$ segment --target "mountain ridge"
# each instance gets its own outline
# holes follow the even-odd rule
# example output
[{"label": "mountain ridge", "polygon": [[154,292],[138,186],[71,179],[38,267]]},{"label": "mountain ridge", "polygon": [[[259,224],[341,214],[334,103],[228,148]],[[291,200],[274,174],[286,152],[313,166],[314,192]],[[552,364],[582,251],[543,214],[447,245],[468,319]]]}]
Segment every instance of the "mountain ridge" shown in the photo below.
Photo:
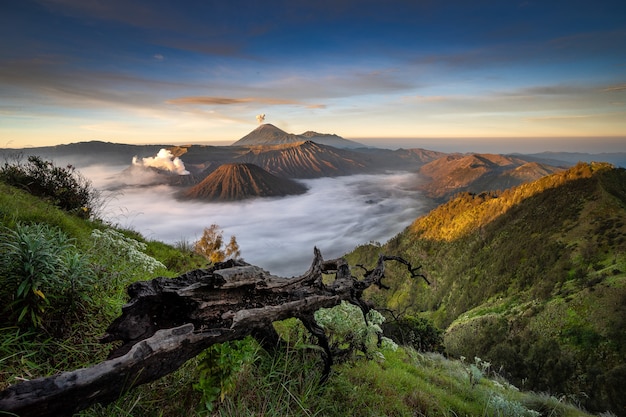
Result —
[{"label": "mountain ridge", "polygon": [[387,272],[389,291],[372,291],[369,299],[396,311],[407,311],[427,317],[446,330],[444,340],[447,352],[454,357],[478,357],[489,362],[517,386],[537,391],[576,395],[583,391],[588,396],[579,399],[586,408],[597,412],[609,409],[622,417],[626,401],[616,388],[626,385],[626,263],[626,170],[604,163],[580,163],[568,169],[500,192],[463,193],[434,209],[382,246],[363,245],[347,256],[351,264],[363,263],[365,253],[395,253],[419,265],[432,283],[430,287],[410,281],[400,270]]},{"label": "mountain ridge", "polygon": [[566,169],[562,166],[552,166],[540,162],[530,161],[518,156],[495,154],[450,154],[434,160],[425,164],[419,169],[419,173],[428,179],[420,188],[430,197],[442,202],[459,192],[477,192],[503,190],[526,182],[536,180],[542,177]]}]

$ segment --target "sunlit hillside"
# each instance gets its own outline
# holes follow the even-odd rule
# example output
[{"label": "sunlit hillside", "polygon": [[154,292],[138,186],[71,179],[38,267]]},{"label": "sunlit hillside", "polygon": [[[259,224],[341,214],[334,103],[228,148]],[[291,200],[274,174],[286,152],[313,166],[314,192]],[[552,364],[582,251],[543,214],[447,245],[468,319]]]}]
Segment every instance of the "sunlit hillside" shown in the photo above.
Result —
[{"label": "sunlit hillside", "polygon": [[571,169],[498,193],[462,194],[417,220],[403,232],[383,246],[364,245],[348,256],[352,263],[360,263],[373,253],[381,252],[401,255],[422,266],[432,286],[409,280],[398,270],[388,273],[391,291],[375,291],[369,295],[375,304],[429,318],[445,331],[445,349],[451,356],[472,358],[476,356],[488,360],[521,387],[572,396],[591,409],[624,410],[624,400],[618,388],[626,384],[626,322],[626,170],[614,168],[607,164],[579,164]]}]

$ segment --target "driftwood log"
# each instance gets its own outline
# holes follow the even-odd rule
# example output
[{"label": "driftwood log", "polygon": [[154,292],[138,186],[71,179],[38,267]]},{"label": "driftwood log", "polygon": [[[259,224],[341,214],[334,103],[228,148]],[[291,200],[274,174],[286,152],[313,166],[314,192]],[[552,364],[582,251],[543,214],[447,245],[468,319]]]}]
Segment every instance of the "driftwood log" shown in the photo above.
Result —
[{"label": "driftwood log", "polygon": [[[194,270],[172,279],[160,278],[134,283],[128,287],[130,302],[122,308],[122,315],[113,322],[102,339],[104,343],[115,342],[116,346],[107,360],[91,367],[19,383],[0,392],[0,410],[23,416],[61,416],[70,415],[95,403],[105,404],[113,401],[132,388],[158,379],[172,372],[211,345],[237,339],[252,335],[267,348],[275,347],[279,339],[271,323],[291,317],[299,318],[311,333],[315,335],[326,353],[324,375],[328,376],[333,361],[324,332],[316,323],[313,315],[318,309],[333,307],[345,300],[359,306],[366,314],[368,307],[361,297],[364,290],[374,284],[384,289],[385,260],[393,260],[409,264],[400,258],[381,255],[375,268],[366,272],[364,278],[359,280],[352,276],[345,259],[324,260],[319,250],[315,247],[313,264],[303,276],[292,278],[277,277],[258,267],[239,261],[228,261],[207,269]],[[324,274],[334,274],[334,279],[326,283],[322,282]]]}]

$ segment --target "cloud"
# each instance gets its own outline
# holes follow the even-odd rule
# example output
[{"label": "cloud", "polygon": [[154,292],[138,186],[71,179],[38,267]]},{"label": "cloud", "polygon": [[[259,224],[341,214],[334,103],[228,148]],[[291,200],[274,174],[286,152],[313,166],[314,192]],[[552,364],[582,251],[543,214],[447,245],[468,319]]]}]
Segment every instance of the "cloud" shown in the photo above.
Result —
[{"label": "cloud", "polygon": [[384,95],[409,91],[418,86],[412,79],[407,81],[400,72],[392,69],[366,71],[336,67],[331,74],[319,72],[308,75],[286,75],[267,82],[263,85],[267,91],[278,91],[282,97],[291,97],[317,99],[345,98],[370,95]]},{"label": "cloud", "polygon": [[160,61],[164,60],[164,56],[162,54],[158,54],[158,53],[154,55],[153,54],[153,58],[158,61]]},{"label": "cloud", "polygon": [[325,105],[312,105],[303,103],[297,100],[276,98],[250,97],[237,98],[202,96],[193,96],[189,97],[184,97],[168,100],[165,102],[169,104],[196,105],[230,105],[247,104],[251,103],[255,104],[274,105],[292,105],[316,108],[320,108]]},{"label": "cloud", "polygon": [[544,116],[528,118],[525,120],[530,121],[537,121],[564,120],[587,119],[602,116],[600,115],[558,115],[554,116]]},{"label": "cloud", "polygon": [[430,102],[443,102],[448,101],[452,98],[449,96],[429,96],[415,95],[417,96],[412,96],[404,98],[405,101]]},{"label": "cloud", "polygon": [[[300,275],[307,270],[313,260],[313,249],[316,245],[327,259],[342,256],[358,245],[372,241],[384,242],[401,231],[426,210],[425,202],[414,188],[418,178],[414,173],[392,173],[385,175],[362,175],[334,178],[325,178],[303,181],[310,189],[305,195],[280,198],[267,198],[225,203],[183,202],[174,199],[174,194],[178,189],[167,186],[138,187],[115,191],[115,198],[110,200],[105,215],[109,221],[138,231],[148,238],[171,243],[183,241],[193,242],[199,238],[204,228],[216,223],[224,232],[225,238],[235,236],[241,248],[243,258],[248,262],[263,267],[273,274],[285,276]],[[81,170],[98,187],[106,188],[111,173],[105,175],[99,166],[92,171],[88,168]]]},{"label": "cloud", "polygon": [[528,121],[547,121],[554,120],[558,121],[563,120],[592,119],[618,116],[624,116],[624,112],[611,112],[609,113],[585,114],[563,115],[555,115],[541,116],[529,118],[525,119]]},{"label": "cloud", "polygon": [[626,90],[626,84],[621,84],[619,85],[611,86],[603,89],[600,91],[605,92],[615,92],[622,91]]}]

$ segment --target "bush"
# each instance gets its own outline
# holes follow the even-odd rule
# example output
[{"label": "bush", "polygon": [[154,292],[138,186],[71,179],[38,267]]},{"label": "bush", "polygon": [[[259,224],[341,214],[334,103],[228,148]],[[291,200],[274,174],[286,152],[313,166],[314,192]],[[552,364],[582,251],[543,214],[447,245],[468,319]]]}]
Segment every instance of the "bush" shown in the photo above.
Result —
[{"label": "bush", "polygon": [[226,396],[234,390],[236,386],[238,374],[243,370],[243,368],[254,361],[257,355],[258,347],[251,338],[247,339],[227,342],[213,345],[207,349],[198,356],[199,363],[198,368],[200,376],[198,382],[194,384],[194,388],[202,393],[204,405],[208,411],[212,411],[218,399],[223,402]]},{"label": "bush", "polygon": [[406,315],[394,321],[385,322],[382,327],[385,334],[397,343],[405,346],[409,346],[419,351],[443,352],[443,331],[435,326],[430,320],[420,317]]},{"label": "bush", "polygon": [[100,278],[99,282],[103,285],[106,291],[112,293],[123,291],[127,285],[146,274],[151,274],[158,269],[167,269],[162,263],[144,252],[148,246],[144,243],[126,236],[120,232],[113,229],[93,229],[91,236],[93,243],[94,264]]},{"label": "bush", "polygon": [[362,312],[360,308],[344,301],[339,305],[329,309],[323,308],[315,312],[315,319],[319,326],[323,328],[329,340],[329,345],[334,354],[344,355],[348,357],[359,351],[367,355],[381,345],[384,344],[391,348],[397,348],[397,346],[392,340],[382,337],[382,330],[380,326],[385,319],[377,310],[370,310],[367,315],[367,323],[365,320]]},{"label": "bush", "polygon": [[48,199],[53,204],[64,210],[75,214],[83,218],[89,218],[98,207],[99,203],[99,193],[92,187],[91,182],[82,176],[72,165],[68,165],[64,168],[55,166],[52,162],[46,161],[36,156],[30,156],[27,163],[23,164],[18,161],[14,163],[5,162],[4,166],[0,169],[0,180],[12,186],[23,189],[36,196]]},{"label": "bush", "polygon": [[73,312],[80,308],[82,302],[89,301],[87,294],[93,277],[86,257],[77,250],[72,241],[59,229],[43,224],[26,225],[18,223],[15,229],[4,229],[0,235],[0,293],[3,299],[8,301],[3,311],[4,319],[8,322],[16,322],[21,325],[28,325],[37,328],[45,327],[45,315],[50,312],[58,314],[48,314],[48,321],[57,321],[69,312]]},{"label": "bush", "polygon": [[533,410],[529,410],[520,403],[516,401],[508,399],[496,394],[492,396],[489,400],[484,414],[485,416],[502,417],[538,417],[542,414]]}]

